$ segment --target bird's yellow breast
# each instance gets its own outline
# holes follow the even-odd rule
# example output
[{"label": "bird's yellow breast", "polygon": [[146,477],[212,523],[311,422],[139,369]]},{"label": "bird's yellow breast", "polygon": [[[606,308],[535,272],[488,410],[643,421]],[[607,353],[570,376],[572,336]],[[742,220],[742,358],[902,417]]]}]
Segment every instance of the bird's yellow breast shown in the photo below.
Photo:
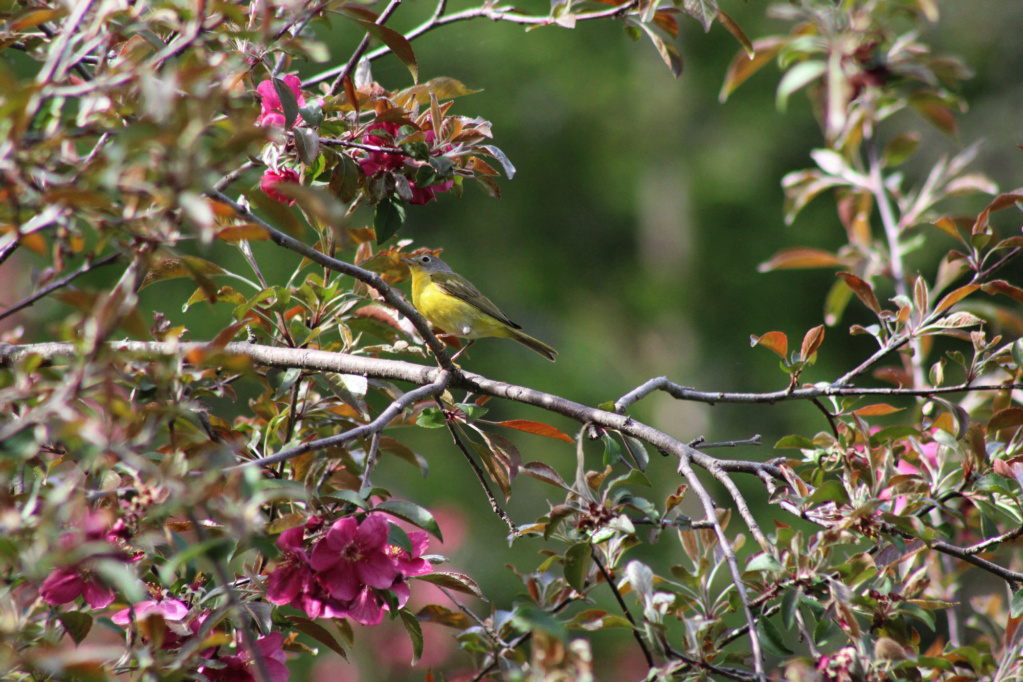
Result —
[{"label": "bird's yellow breast", "polygon": [[484,313],[470,304],[446,292],[432,280],[429,274],[413,269],[412,293],[414,306],[431,324],[447,333],[471,339],[493,336],[503,336],[504,326],[501,322]]}]

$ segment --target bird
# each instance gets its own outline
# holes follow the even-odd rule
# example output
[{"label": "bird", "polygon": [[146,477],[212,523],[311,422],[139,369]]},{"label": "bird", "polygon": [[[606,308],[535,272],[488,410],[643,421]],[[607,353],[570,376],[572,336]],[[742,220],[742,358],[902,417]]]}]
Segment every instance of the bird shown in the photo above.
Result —
[{"label": "bird", "polygon": [[510,338],[522,344],[553,362],[557,353],[555,349],[521,331],[521,326],[514,322],[464,277],[456,273],[442,260],[435,255],[420,254],[409,257],[400,257],[408,266],[412,275],[412,292],[413,304],[423,317],[435,327],[446,333],[468,339],[468,343],[458,351],[452,359],[456,358],[479,338],[488,337]]}]

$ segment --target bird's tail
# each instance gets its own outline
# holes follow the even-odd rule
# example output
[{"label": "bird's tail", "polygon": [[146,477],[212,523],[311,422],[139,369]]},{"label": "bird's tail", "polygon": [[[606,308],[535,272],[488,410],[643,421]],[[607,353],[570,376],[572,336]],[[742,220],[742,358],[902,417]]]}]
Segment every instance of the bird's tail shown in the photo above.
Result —
[{"label": "bird's tail", "polygon": [[508,333],[508,337],[522,344],[543,356],[554,363],[557,352],[555,349],[540,341],[518,330],[510,328],[506,328],[506,332]]}]

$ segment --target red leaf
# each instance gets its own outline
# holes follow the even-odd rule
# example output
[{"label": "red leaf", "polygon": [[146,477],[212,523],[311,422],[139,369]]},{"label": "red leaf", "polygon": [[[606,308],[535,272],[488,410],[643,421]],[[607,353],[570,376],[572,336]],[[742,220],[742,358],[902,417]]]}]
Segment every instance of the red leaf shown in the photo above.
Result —
[{"label": "red leaf", "polygon": [[935,308],[935,312],[942,312],[974,292],[980,288],[980,286],[971,284],[959,288],[945,296]]},{"label": "red leaf", "polygon": [[840,272],[836,274],[842,278],[864,304],[878,316],[881,312],[881,308],[870,284],[853,274],[848,272]]},{"label": "red leaf", "polygon": [[526,420],[506,420],[508,421],[495,422],[495,424],[537,435],[543,436],[560,440],[570,443],[576,442],[571,437],[552,426],[543,423]]},{"label": "red leaf", "polygon": [[1018,302],[1023,303],[1023,290],[1003,280],[996,280],[982,285],[982,290],[989,294],[1002,294],[1010,297]]},{"label": "red leaf", "polygon": [[885,403],[876,404],[867,406],[854,410],[853,413],[859,416],[881,416],[891,414],[902,410],[905,408],[898,408]]},{"label": "red leaf", "polygon": [[783,332],[773,331],[767,333],[762,336],[751,335],[751,346],[763,346],[779,355],[782,359],[786,359],[787,353],[787,337]]},{"label": "red leaf", "polygon": [[763,272],[781,269],[794,269],[832,267],[842,265],[841,260],[834,254],[822,250],[798,247],[779,251],[768,261],[758,266],[758,271]]},{"label": "red leaf", "polygon": [[807,332],[803,340],[801,348],[801,358],[804,362],[814,355],[823,341],[825,328],[824,325],[818,325]]}]

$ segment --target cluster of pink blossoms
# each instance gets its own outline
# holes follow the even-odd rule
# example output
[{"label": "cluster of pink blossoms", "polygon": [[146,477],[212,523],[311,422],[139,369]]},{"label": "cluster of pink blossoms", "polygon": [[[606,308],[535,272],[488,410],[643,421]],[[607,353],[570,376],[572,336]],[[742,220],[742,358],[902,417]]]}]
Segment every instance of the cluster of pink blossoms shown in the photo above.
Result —
[{"label": "cluster of pink blossoms", "polygon": [[[267,79],[257,86],[262,111],[255,121],[258,126],[285,129],[287,123],[282,102],[272,81]],[[368,151],[366,157],[360,160],[359,164],[366,177],[370,178],[382,172],[411,171],[423,163],[412,161],[402,154],[379,151]],[[299,184],[299,174],[291,168],[267,168],[260,181],[260,188],[268,196],[276,201],[290,205],[294,204],[294,200],[279,188],[286,184]],[[418,187],[411,178],[400,175],[400,181],[407,181],[411,192],[410,204],[422,205],[436,199],[436,193],[450,191],[455,181],[449,180],[426,187]],[[364,144],[377,147],[391,147],[400,127],[397,123],[383,122],[372,126],[363,139]],[[301,80],[290,73],[281,79],[293,94],[300,108],[306,106],[306,100],[300,88]],[[432,147],[436,138],[432,129],[425,132],[426,144]],[[372,133],[381,132],[384,136]]]},{"label": "cluster of pink blossoms", "polygon": [[[414,163],[401,154],[397,154],[379,151],[369,151],[366,158],[359,161],[360,166],[366,176],[371,177],[382,172],[397,171],[409,167],[414,167]],[[436,199],[436,193],[449,191],[453,186],[455,181],[449,180],[427,187],[419,187],[410,179],[409,182],[412,196],[408,203],[415,205],[424,205],[430,201]],[[399,127],[398,123],[384,122],[371,127],[368,132],[380,131],[387,134],[389,139],[373,134],[367,134],[364,139],[364,143],[371,146],[384,147],[393,146],[393,140],[398,133]],[[427,130],[424,134],[426,144],[432,147],[436,139],[434,130]]]},{"label": "cluster of pink blossoms", "polygon": [[104,560],[131,562],[141,558],[141,554],[130,555],[122,546],[132,533],[122,519],[113,520],[108,513],[90,513],[81,521],[79,529],[63,534],[60,540],[61,547],[66,551],[70,551],[84,543],[106,542],[109,548],[75,564],[54,569],[40,585],[40,596],[51,605],[59,605],[69,603],[81,596],[90,607],[99,609],[110,605],[115,597],[115,591],[99,578],[93,570],[96,562]]},{"label": "cluster of pink blossoms", "polygon": [[421,556],[428,546],[428,535],[423,531],[409,532],[412,553],[388,543],[389,523],[382,514],[371,513],[360,523],[353,517],[340,518],[306,550],[305,532],[316,533],[324,522],[315,516],[304,525],[284,531],[276,543],[286,553],[268,579],[267,600],[278,605],[289,604],[303,611],[311,618],[349,618],[363,625],[375,625],[381,622],[389,608],[378,592],[384,590],[392,592],[401,608],[410,596],[406,578],[430,573],[433,567]]},{"label": "cluster of pink blossoms", "polygon": [[[177,599],[162,596],[155,599],[139,602],[112,615],[111,620],[116,624],[127,627],[133,620],[141,622],[156,614],[161,617],[165,628],[162,647],[166,649],[178,648],[197,635],[209,613],[205,611],[191,612],[185,603]],[[200,655],[207,660],[197,671],[211,682],[256,682],[258,678],[255,669],[258,665],[243,642],[240,634],[235,635],[235,654],[221,654],[215,647],[202,651]],[[284,637],[278,631],[258,638],[255,642],[262,667],[269,675],[270,682],[288,682],[289,674],[283,649]]]}]

